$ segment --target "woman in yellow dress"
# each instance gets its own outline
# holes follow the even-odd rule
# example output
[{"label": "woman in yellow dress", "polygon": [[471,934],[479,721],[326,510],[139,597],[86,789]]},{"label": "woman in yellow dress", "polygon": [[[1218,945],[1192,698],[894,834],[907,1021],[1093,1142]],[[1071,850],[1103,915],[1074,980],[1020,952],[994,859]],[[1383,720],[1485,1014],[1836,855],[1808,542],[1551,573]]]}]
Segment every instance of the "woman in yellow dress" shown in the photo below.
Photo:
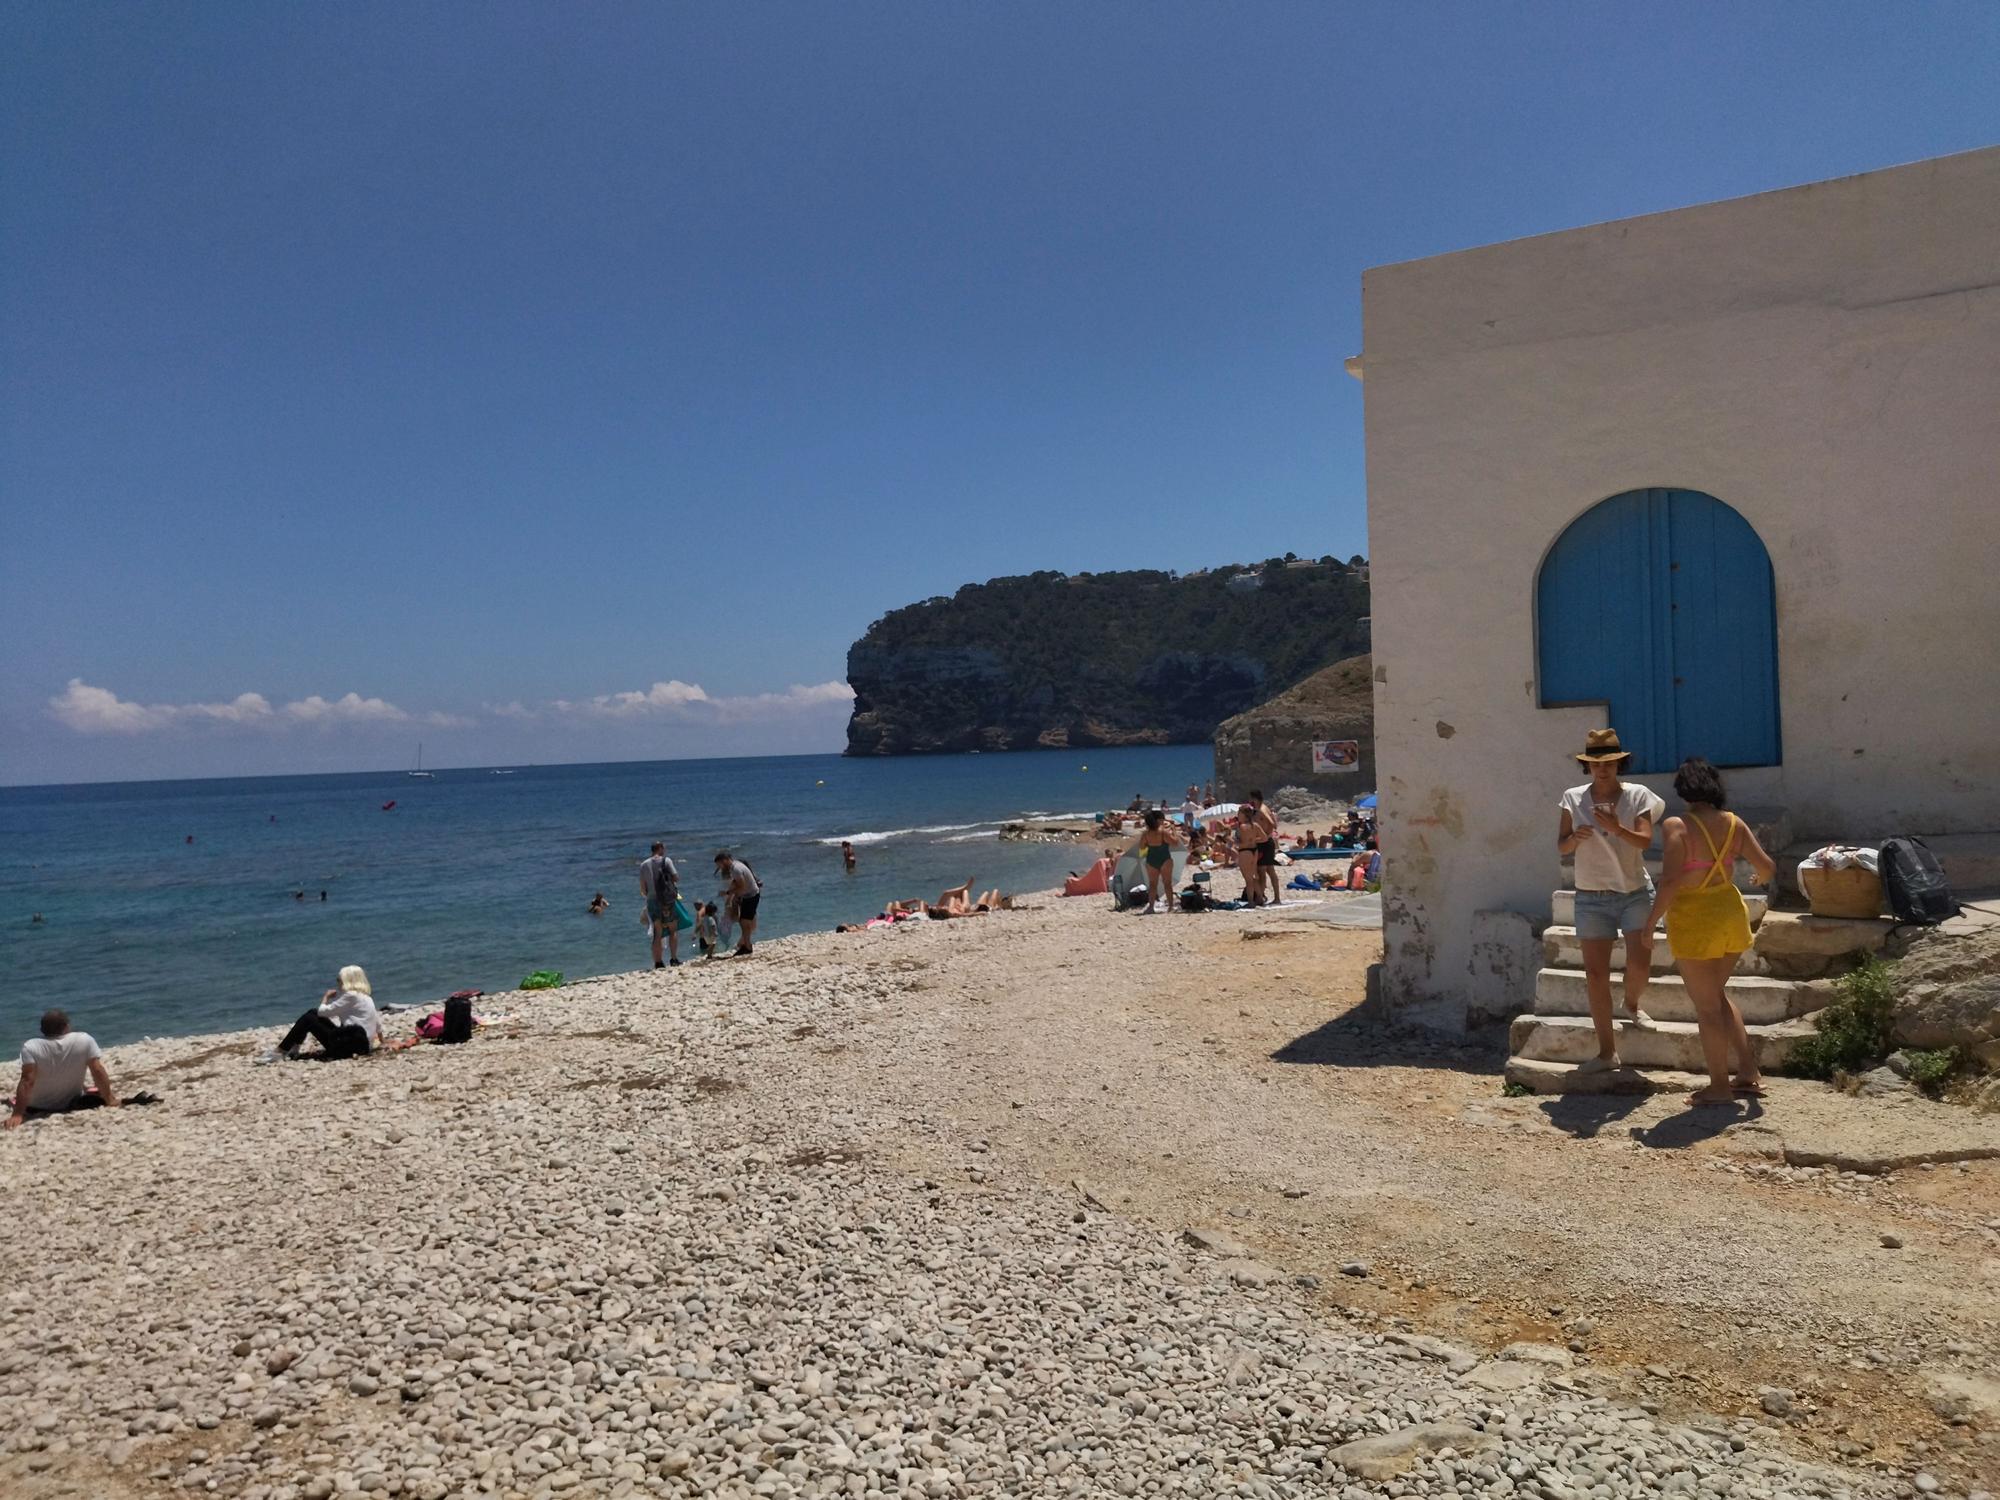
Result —
[{"label": "woman in yellow dress", "polygon": [[[1662,874],[1648,925],[1659,921],[1664,912],[1668,943],[1695,1012],[1709,1083],[1689,1096],[1695,1105],[1730,1104],[1738,1093],[1757,1096],[1764,1094],[1758,1061],[1739,1008],[1727,995],[1727,984],[1739,958],[1752,944],[1747,908],[1731,876],[1736,859],[1748,861],[1760,882],[1769,884],[1777,867],[1748,826],[1725,808],[1725,792],[1720,774],[1703,758],[1689,758],[1678,769],[1673,787],[1687,807],[1685,816],[1666,819]],[[1732,1052],[1738,1068],[1732,1079],[1729,1068]]]}]

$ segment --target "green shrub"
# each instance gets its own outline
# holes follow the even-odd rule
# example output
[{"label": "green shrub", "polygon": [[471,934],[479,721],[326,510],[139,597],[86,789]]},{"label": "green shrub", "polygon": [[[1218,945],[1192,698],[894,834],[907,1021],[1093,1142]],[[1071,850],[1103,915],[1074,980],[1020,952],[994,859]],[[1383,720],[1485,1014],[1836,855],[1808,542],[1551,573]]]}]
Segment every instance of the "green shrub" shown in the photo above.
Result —
[{"label": "green shrub", "polygon": [[1502,1093],[1504,1097],[1520,1097],[1532,1095],[1534,1091],[1524,1084],[1509,1080],[1503,1084]]},{"label": "green shrub", "polygon": [[1785,1071],[1795,1076],[1829,1079],[1837,1072],[1856,1073],[1875,1065],[1893,1048],[1894,995],[1889,966],[1873,956],[1838,982],[1839,996],[1816,1016],[1816,1035],[1802,1039],[1793,1049]]},{"label": "green shrub", "polygon": [[1953,1047],[1933,1050],[1906,1050],[1904,1055],[1909,1065],[1908,1077],[1913,1084],[1928,1094],[1937,1096],[1953,1078],[1969,1066],[1970,1057],[1962,1048]]}]

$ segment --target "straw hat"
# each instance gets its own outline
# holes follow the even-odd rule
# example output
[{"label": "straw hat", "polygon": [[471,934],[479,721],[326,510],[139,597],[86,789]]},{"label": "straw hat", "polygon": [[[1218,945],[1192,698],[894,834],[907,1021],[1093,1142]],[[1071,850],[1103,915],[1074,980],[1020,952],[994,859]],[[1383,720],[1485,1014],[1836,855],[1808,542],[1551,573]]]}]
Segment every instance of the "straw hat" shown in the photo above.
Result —
[{"label": "straw hat", "polygon": [[1585,751],[1574,755],[1577,761],[1586,765],[1599,762],[1621,761],[1629,758],[1630,753],[1623,750],[1615,728],[1588,731]]}]

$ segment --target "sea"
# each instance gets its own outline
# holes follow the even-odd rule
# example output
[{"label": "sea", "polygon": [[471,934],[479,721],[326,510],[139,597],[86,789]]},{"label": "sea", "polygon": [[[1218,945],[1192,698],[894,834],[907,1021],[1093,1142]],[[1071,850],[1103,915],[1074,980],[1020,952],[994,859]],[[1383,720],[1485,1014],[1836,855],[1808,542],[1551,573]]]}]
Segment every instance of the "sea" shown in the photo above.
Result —
[{"label": "sea", "polygon": [[[397,772],[0,788],[0,1049],[30,1035],[42,1010],[59,1006],[102,1043],[284,1025],[321,996],[343,964],[364,966],[380,1003],[429,1006],[455,990],[513,991],[531,971],[556,970],[571,980],[649,966],[636,868],[654,839],[664,839],[690,899],[714,893],[713,854],[723,846],[746,857],[765,884],[758,941],[868,918],[893,899],[928,898],[971,877],[978,890],[1044,890],[1090,860],[1085,846],[999,840],[1001,822],[1126,807],[1135,794],[1177,806],[1187,785],[1213,776],[1211,750],[1199,745],[874,759],[829,755],[437,770],[428,781]],[[854,843],[859,869],[844,870],[840,840]],[[611,903],[602,917],[586,911],[598,891]]]}]

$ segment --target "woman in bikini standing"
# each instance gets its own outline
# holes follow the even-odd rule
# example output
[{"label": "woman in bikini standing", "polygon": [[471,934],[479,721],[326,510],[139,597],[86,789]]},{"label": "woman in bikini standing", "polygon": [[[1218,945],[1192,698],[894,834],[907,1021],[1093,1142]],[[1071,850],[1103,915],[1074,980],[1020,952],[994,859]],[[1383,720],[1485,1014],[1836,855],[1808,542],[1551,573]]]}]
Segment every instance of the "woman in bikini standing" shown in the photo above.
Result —
[{"label": "woman in bikini standing", "polygon": [[[1739,1008],[1727,995],[1727,984],[1737,962],[1753,941],[1746,906],[1731,876],[1735,859],[1746,859],[1760,882],[1768,883],[1775,874],[1775,863],[1741,819],[1724,810],[1725,792],[1720,774],[1703,758],[1689,758],[1677,770],[1674,790],[1687,806],[1686,816],[1666,819],[1662,878],[1652,907],[1651,922],[1664,915],[1668,941],[1695,1012],[1709,1083],[1689,1096],[1695,1105],[1728,1104],[1740,1093],[1759,1097],[1764,1093],[1758,1061]],[[1738,1067],[1733,1079],[1729,1069],[1732,1052]]]},{"label": "woman in bikini standing", "polygon": [[1164,896],[1171,911],[1173,904],[1173,851],[1178,840],[1162,811],[1156,809],[1146,812],[1138,846],[1144,862],[1148,897],[1145,914],[1155,914],[1157,900]]},{"label": "woman in bikini standing", "polygon": [[1252,790],[1241,803],[1237,814],[1236,849],[1236,865],[1245,882],[1244,900],[1250,907],[1263,906],[1261,867],[1273,851],[1263,812],[1260,791]]}]

